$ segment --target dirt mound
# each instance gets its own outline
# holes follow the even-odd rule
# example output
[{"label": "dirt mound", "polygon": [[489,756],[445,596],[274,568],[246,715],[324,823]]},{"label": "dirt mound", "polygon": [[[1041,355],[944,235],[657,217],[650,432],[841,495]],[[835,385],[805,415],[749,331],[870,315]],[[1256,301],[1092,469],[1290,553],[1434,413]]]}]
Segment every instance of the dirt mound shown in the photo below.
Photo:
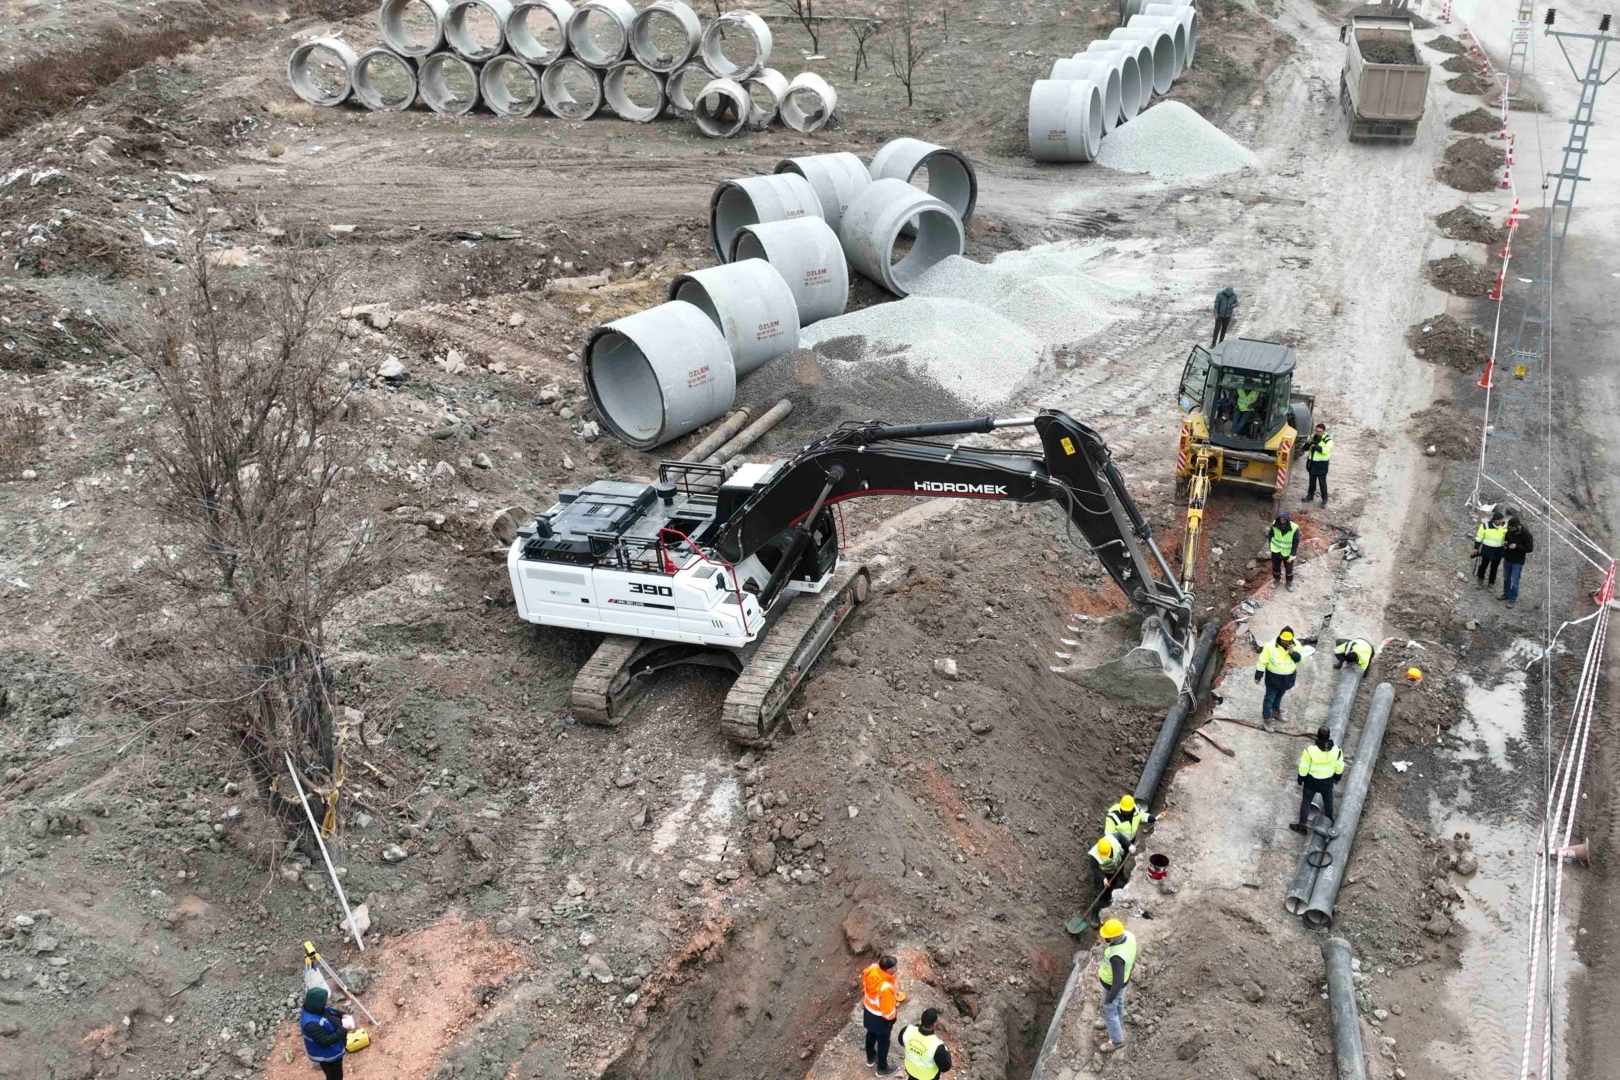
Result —
[{"label": "dirt mound", "polygon": [[1506,157],[1505,152],[1479,138],[1465,138],[1453,144],[1445,151],[1444,162],[1436,174],[1441,181],[1458,190],[1470,192],[1485,191],[1497,186]]},{"label": "dirt mound", "polygon": [[1449,125],[1453,130],[1470,134],[1480,134],[1495,133],[1501,129],[1502,123],[1500,115],[1481,107],[1452,119]]},{"label": "dirt mound", "polygon": [[1497,89],[1497,85],[1494,80],[1473,74],[1460,74],[1446,83],[1447,87],[1457,93],[1465,95],[1480,95]]},{"label": "dirt mound", "polygon": [[1446,163],[1464,163],[1477,164],[1493,170],[1502,168],[1506,159],[1505,151],[1480,138],[1468,138],[1459,140],[1448,147],[1443,155]]},{"label": "dirt mound", "polygon": [[1497,225],[1489,218],[1465,206],[1460,205],[1452,210],[1438,216],[1435,221],[1448,239],[1485,244],[1489,246],[1505,243],[1507,236],[1507,230]]},{"label": "dirt mound", "polygon": [[1407,333],[1407,343],[1418,358],[1450,367],[1455,370],[1472,373],[1481,370],[1489,357],[1490,335],[1479,328],[1464,326],[1448,315],[1442,314],[1413,325]]},{"label": "dirt mound", "polygon": [[1366,62],[1384,64],[1414,64],[1419,62],[1415,48],[1409,41],[1405,43],[1385,41],[1362,42],[1360,47],[1363,58]]},{"label": "dirt mound", "polygon": [[1491,289],[1495,278],[1485,267],[1474,264],[1458,254],[1428,262],[1426,268],[1427,278],[1437,287],[1456,296],[1471,297],[1483,295]]},{"label": "dirt mound", "polygon": [[1445,53],[1460,54],[1466,52],[1466,48],[1456,39],[1448,35],[1442,35],[1424,44],[1429,48]]},{"label": "dirt mound", "polygon": [[1475,74],[1479,73],[1480,65],[1468,56],[1458,55],[1450,58],[1441,65],[1445,71],[1455,74],[1471,73]]},{"label": "dirt mound", "polygon": [[1478,450],[1478,421],[1448,399],[1439,399],[1430,406],[1411,415],[1411,431],[1426,452],[1433,446],[1436,455],[1451,460],[1465,460],[1473,458]]}]

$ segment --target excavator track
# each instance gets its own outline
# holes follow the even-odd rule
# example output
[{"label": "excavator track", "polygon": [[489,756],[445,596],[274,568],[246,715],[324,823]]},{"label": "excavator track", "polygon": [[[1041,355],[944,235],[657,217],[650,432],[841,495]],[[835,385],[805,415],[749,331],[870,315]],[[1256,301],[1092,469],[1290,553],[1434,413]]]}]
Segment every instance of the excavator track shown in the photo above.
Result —
[{"label": "excavator track", "polygon": [[797,596],[782,617],[769,628],[729,692],[722,709],[721,728],[728,740],[747,746],[765,745],[774,731],[782,708],[845,620],[866,597],[869,589],[869,572],[865,564],[853,563],[841,567],[821,594]]},{"label": "excavator track", "polygon": [[654,640],[618,635],[608,635],[576,676],[571,695],[573,713],[578,720],[595,725],[617,726],[629,712],[645,690],[645,681],[635,677],[635,663],[639,656],[663,643]]}]

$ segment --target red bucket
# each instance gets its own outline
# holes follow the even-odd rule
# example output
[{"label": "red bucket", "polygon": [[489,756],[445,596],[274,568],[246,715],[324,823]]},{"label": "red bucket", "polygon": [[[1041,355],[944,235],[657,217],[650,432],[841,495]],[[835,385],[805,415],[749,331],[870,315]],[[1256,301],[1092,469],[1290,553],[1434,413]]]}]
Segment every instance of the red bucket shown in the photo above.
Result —
[{"label": "red bucket", "polygon": [[1147,872],[1150,879],[1154,881],[1160,881],[1167,877],[1170,861],[1166,855],[1156,853],[1149,856]]}]

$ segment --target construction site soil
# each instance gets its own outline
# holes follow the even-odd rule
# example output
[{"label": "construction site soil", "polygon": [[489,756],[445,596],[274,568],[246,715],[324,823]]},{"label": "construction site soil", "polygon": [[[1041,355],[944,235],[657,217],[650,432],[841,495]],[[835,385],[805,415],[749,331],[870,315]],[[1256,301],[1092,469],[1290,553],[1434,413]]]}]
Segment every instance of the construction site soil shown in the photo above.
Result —
[{"label": "construction site soil", "polygon": [[1424,46],[1443,53],[1460,54],[1467,51],[1467,47],[1450,35],[1442,34],[1423,42]]},{"label": "construction site soil", "polygon": [[1448,399],[1440,399],[1429,406],[1412,414],[1411,423],[1415,438],[1428,454],[1432,448],[1434,454],[1450,460],[1467,460],[1477,456],[1479,445],[1477,426],[1470,415]]},{"label": "construction site soil", "polygon": [[1472,325],[1465,325],[1448,314],[1442,314],[1413,325],[1407,332],[1407,341],[1414,354],[1419,358],[1466,373],[1480,373],[1490,354],[1490,334],[1488,329]]},{"label": "construction site soil", "polygon": [[1459,94],[1473,96],[1497,91],[1498,87],[1496,82],[1492,79],[1475,73],[1464,73],[1456,76],[1446,82],[1446,86],[1451,90]]},{"label": "construction site soil", "polygon": [[1481,107],[1453,118],[1448,125],[1454,130],[1469,134],[1482,134],[1499,132],[1503,124],[1499,114]]},{"label": "construction site soil", "polygon": [[1436,217],[1436,222],[1447,239],[1483,244],[1489,249],[1505,243],[1507,239],[1507,230],[1476,210],[1461,205]]},{"label": "construction site soil", "polygon": [[1495,282],[1495,274],[1459,255],[1451,255],[1440,259],[1430,261],[1426,266],[1426,273],[1430,281],[1437,287],[1453,295],[1465,297],[1476,297],[1485,295]]}]

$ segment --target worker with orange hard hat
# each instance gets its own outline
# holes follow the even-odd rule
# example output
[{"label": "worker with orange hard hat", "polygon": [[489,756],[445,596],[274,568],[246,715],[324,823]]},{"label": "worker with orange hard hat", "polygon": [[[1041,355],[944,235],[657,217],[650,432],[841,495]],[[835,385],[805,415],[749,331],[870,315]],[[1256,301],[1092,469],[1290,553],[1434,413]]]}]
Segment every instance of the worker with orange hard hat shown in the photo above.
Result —
[{"label": "worker with orange hard hat", "polygon": [[888,1058],[892,1030],[897,1018],[898,987],[896,978],[898,964],[897,957],[885,955],[865,969],[862,976],[863,1002],[863,1021],[866,1034],[866,1065],[876,1068],[877,1075],[884,1076],[891,1075],[897,1070],[890,1066]]}]

